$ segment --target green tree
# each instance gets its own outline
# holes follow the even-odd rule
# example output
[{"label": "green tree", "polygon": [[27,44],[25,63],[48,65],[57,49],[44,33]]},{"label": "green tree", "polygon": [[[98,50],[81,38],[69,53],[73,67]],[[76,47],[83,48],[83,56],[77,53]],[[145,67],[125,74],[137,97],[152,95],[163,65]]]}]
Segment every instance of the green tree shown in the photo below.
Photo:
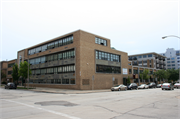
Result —
[{"label": "green tree", "polygon": [[127,80],[127,84],[130,84],[130,77],[128,76]]},{"label": "green tree", "polygon": [[179,78],[179,70],[177,69],[178,70],[172,69],[168,69],[167,71],[169,74],[168,81],[173,81],[174,82],[178,80]]},{"label": "green tree", "polygon": [[166,72],[163,68],[163,70],[159,70],[154,73],[155,77],[159,80],[157,81],[161,81],[160,82],[164,79],[168,79],[170,75],[170,74],[167,70]]},{"label": "green tree", "polygon": [[[20,63],[19,72],[18,71],[19,75],[20,76],[21,76],[27,80],[28,76],[28,64],[29,66],[30,69],[30,63],[29,65],[26,61],[25,61]],[[29,75],[31,75],[31,70],[29,69]]]},{"label": "green tree", "polygon": [[12,75],[13,81],[14,82],[18,83],[19,75],[18,71],[19,72],[18,66],[16,63],[13,67],[13,73],[10,75]]},{"label": "green tree", "polygon": [[143,70],[142,74],[141,72],[140,74],[140,78],[143,79],[148,80],[150,78],[149,71],[150,70],[147,69]]},{"label": "green tree", "polygon": [[6,74],[3,73],[1,69],[1,79],[6,78]]}]

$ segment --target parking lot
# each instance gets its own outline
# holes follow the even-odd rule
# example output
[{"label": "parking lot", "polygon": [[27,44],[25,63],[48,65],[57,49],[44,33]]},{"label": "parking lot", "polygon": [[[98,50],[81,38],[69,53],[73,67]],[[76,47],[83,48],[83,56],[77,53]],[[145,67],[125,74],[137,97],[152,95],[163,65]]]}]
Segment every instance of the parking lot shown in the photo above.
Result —
[{"label": "parking lot", "polygon": [[11,90],[7,89],[7,90],[0,88],[0,118],[3,119],[32,119],[30,118],[37,119],[71,119],[127,119],[131,118],[138,119],[180,119],[180,89],[170,90],[161,90],[161,88],[151,89],[132,90],[122,91],[112,91],[108,90],[101,92],[97,92],[99,91],[88,93],[87,91],[83,93],[78,94],[74,93],[66,93],[62,94],[54,93],[46,93],[30,91],[18,90]]}]

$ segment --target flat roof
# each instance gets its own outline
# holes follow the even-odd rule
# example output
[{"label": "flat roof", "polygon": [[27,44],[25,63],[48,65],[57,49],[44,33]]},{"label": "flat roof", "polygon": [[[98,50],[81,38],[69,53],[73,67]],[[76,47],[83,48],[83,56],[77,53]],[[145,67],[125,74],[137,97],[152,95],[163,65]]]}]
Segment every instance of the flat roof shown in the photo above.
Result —
[{"label": "flat roof", "polygon": [[144,53],[140,54],[130,55],[128,57],[136,56],[143,55],[153,54],[166,58],[165,56],[159,54],[154,52],[149,52],[151,53]]}]

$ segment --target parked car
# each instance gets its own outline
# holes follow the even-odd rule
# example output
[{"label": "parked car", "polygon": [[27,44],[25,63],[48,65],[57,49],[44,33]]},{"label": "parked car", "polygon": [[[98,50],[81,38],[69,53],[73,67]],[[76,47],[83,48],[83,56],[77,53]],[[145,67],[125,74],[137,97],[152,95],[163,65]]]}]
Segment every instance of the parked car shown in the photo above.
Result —
[{"label": "parked car", "polygon": [[175,86],[173,87],[178,89],[179,88],[180,90],[180,83],[176,83],[173,85]]},{"label": "parked car", "polygon": [[138,89],[145,89],[146,84],[140,84],[142,85],[138,86]]},{"label": "parked car", "polygon": [[128,85],[127,84],[127,89],[131,89],[129,90],[136,89],[137,91],[138,87],[136,83],[132,83]]},{"label": "parked car", "polygon": [[124,90],[126,91],[127,90],[127,86],[126,86],[122,84],[118,85],[117,85],[113,87],[111,87],[111,91],[115,91],[115,90],[119,91]]},{"label": "parked car", "polygon": [[170,83],[163,83],[161,87],[163,91],[165,88],[165,90],[169,89],[167,90],[174,90],[174,85]]},{"label": "parked car", "polygon": [[156,88],[156,84],[153,82],[146,85],[149,85],[149,88]]},{"label": "parked car", "polygon": [[11,82],[9,83],[6,85],[5,84],[5,89],[16,89],[18,87],[14,84],[16,83]]},{"label": "parked car", "polygon": [[149,85],[145,85],[145,89],[149,89]]},{"label": "parked car", "polygon": [[163,84],[159,84],[155,87],[160,88],[161,88],[161,85]]}]

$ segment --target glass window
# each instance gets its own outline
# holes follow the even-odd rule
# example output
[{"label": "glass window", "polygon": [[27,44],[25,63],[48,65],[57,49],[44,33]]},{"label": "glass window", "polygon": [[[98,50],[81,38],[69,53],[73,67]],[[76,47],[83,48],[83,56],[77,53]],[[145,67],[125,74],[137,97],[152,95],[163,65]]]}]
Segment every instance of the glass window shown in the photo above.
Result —
[{"label": "glass window", "polygon": [[62,67],[58,67],[58,73],[62,73]]},{"label": "glass window", "polygon": [[171,60],[174,60],[176,58],[171,58]]},{"label": "glass window", "polygon": [[152,57],[152,54],[149,54],[148,57]]},{"label": "glass window", "polygon": [[175,61],[171,61],[171,63],[175,63]]},{"label": "glass window", "polygon": [[141,54],[139,57],[138,55],[138,58],[142,58]]},{"label": "glass window", "polygon": [[167,60],[170,60],[170,58],[167,58]]},{"label": "glass window", "polygon": [[58,59],[57,54],[54,54],[54,61]]},{"label": "glass window", "polygon": [[63,46],[63,40],[59,40],[59,46]]},{"label": "glass window", "polygon": [[96,59],[98,59],[98,51],[96,51]]},{"label": "glass window", "polygon": [[46,51],[47,49],[47,45],[43,45],[42,47],[42,51]]},{"label": "glass window", "polygon": [[143,58],[146,58],[147,56],[148,55],[143,55]]},{"label": "glass window", "polygon": [[58,55],[58,59],[61,60],[63,59],[62,54],[63,53],[59,53]]},{"label": "glass window", "polygon": [[55,41],[55,47],[56,49],[59,45],[58,41]]},{"label": "glass window", "polygon": [[57,74],[57,67],[55,67],[54,70],[54,74]]},{"label": "glass window", "polygon": [[41,58],[41,63],[45,63],[45,56],[44,56],[42,57]]},{"label": "glass window", "polygon": [[36,53],[42,52],[41,51],[41,47],[37,47],[36,49]]},{"label": "glass window", "polygon": [[107,46],[107,41],[103,39],[95,37],[95,43],[98,44],[102,45]]},{"label": "glass window", "polygon": [[41,75],[44,74],[46,74],[46,69],[41,69]]},{"label": "glass window", "polygon": [[172,66],[175,66],[175,64],[172,64]]},{"label": "glass window", "polygon": [[75,79],[73,78],[74,79],[70,79],[70,83],[73,84],[75,84]]}]

